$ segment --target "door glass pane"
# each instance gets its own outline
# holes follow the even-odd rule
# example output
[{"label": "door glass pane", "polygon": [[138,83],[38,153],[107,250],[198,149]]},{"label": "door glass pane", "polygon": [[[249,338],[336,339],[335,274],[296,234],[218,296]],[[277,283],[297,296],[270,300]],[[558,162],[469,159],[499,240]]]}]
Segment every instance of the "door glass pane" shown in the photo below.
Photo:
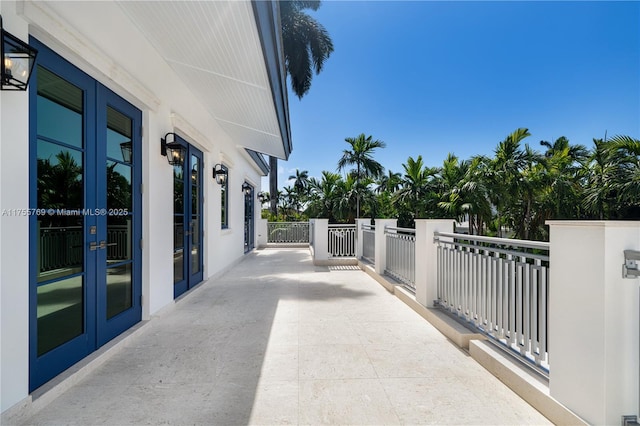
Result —
[{"label": "door glass pane", "polygon": [[37,282],[50,282],[39,287],[36,292],[37,342],[37,356],[42,355],[84,332],[84,278],[83,273],[84,255],[84,218],[82,210],[84,206],[83,131],[83,91],[49,71],[39,66],[37,82],[37,143],[36,147],[37,169],[37,208],[45,210],[46,214],[37,216]]},{"label": "door glass pane", "polygon": [[123,164],[112,161],[107,161],[107,210],[116,210],[115,214],[121,215],[132,212],[132,167],[128,165]]},{"label": "door glass pane", "polygon": [[200,187],[199,182],[199,160],[197,156],[192,156],[191,160],[191,214],[195,215],[199,214],[199,191]]},{"label": "door glass pane", "polygon": [[38,178],[37,185],[38,209],[83,209],[83,151],[67,148],[57,144],[44,141],[39,139],[37,143],[37,170]]},{"label": "door glass pane", "polygon": [[38,92],[37,103],[37,131],[38,135],[80,148],[83,148],[83,127],[82,123],[83,111],[83,91],[77,87],[57,76],[43,67],[38,66],[37,81]]},{"label": "door glass pane", "polygon": [[77,276],[72,278],[41,286],[37,290],[37,352],[39,356],[83,333],[84,328],[83,319],[83,276]]},{"label": "door glass pane", "polygon": [[191,273],[194,274],[200,272],[200,258],[199,254],[200,246],[200,231],[199,227],[200,217],[199,215],[192,215],[192,230],[191,241],[192,239],[191,256],[192,269]]},{"label": "door glass pane", "polygon": [[190,257],[191,263],[191,273],[192,275],[200,272],[201,268],[200,255],[200,232],[200,178],[199,174],[200,166],[200,159],[196,156],[192,154],[191,159],[191,225],[190,229],[191,237],[191,253]]},{"label": "door glass pane", "polygon": [[132,263],[128,263],[107,268],[107,319],[111,318],[116,315],[132,307],[132,294],[133,290],[132,281]]},{"label": "door glass pane", "polygon": [[183,173],[183,169],[182,165],[174,165],[174,214],[184,214],[184,188]]},{"label": "door glass pane", "polygon": [[83,272],[83,233],[84,217],[81,210],[84,206],[83,163],[83,151],[44,140],[43,136],[71,145],[82,147],[83,126],[82,121],[82,91],[43,68],[39,66],[38,79],[37,127],[38,134],[37,145],[37,208],[46,210],[46,215],[37,215],[37,245],[38,255],[37,278],[38,282],[48,281]]},{"label": "door glass pane", "polygon": [[132,259],[132,216],[107,216],[107,264],[110,265]]},{"label": "door glass pane", "polygon": [[132,246],[132,173],[132,129],[133,121],[128,117],[107,105],[107,150],[106,173],[107,220],[106,287],[106,317],[109,319],[133,306],[132,262],[124,263],[133,259]]},{"label": "door glass pane", "polygon": [[83,206],[83,180],[82,151],[68,148],[52,143],[38,140],[37,147],[37,208],[46,210],[46,215],[37,215],[38,231],[38,282],[50,280],[81,272],[83,268],[83,231],[84,217],[81,210]]},{"label": "door glass pane", "polygon": [[184,278],[184,262],[183,264],[184,258],[183,252],[184,250],[184,217],[179,215],[174,215],[174,283],[182,281]]},{"label": "door glass pane", "polygon": [[37,243],[38,249],[38,261],[37,278],[38,282],[48,281],[83,272],[83,258],[84,254],[82,216],[47,216],[38,216],[38,239]]},{"label": "door glass pane", "polygon": [[107,157],[127,163],[132,163],[132,126],[133,122],[130,118],[111,107],[107,107]]}]

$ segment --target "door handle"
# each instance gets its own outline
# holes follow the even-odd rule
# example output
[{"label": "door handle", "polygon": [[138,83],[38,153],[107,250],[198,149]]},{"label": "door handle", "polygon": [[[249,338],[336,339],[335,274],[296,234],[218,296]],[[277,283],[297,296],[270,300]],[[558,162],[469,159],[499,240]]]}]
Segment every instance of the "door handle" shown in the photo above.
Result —
[{"label": "door handle", "polygon": [[101,240],[99,244],[99,248],[101,249],[105,249],[107,245],[105,240]]}]

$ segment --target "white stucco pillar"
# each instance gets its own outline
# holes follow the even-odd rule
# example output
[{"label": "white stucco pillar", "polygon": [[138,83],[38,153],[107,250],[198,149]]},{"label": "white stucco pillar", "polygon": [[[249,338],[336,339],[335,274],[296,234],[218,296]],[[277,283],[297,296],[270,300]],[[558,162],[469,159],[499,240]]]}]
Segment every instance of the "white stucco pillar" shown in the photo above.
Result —
[{"label": "white stucco pillar", "polygon": [[434,243],[434,232],[453,232],[454,221],[451,219],[415,219],[416,238],[415,245],[415,272],[416,300],[425,307],[433,307],[433,301],[437,299],[437,247]]},{"label": "white stucco pillar", "polygon": [[[21,210],[36,207],[29,204],[29,93],[34,87],[32,80],[27,91],[3,91],[0,97],[0,192],[0,209],[14,210],[14,213],[5,213],[0,218],[1,237],[0,244],[0,411],[4,411],[28,396],[29,370],[29,219],[27,214],[15,213],[15,209]],[[0,10],[2,14],[4,29],[24,41],[28,41],[28,23],[16,14],[16,2],[0,1]]]},{"label": "white stucco pillar", "polygon": [[362,225],[371,225],[371,219],[367,218],[360,218],[355,220],[356,228],[356,259],[361,259],[363,252],[363,234]]},{"label": "white stucco pillar", "polygon": [[397,219],[375,219],[375,272],[379,275],[383,275],[386,267],[386,241],[384,231],[386,227],[397,227]]},{"label": "white stucco pillar", "polygon": [[639,279],[622,279],[622,268],[625,249],[640,250],[640,222],[596,221],[550,221],[550,244],[549,334],[550,392],[553,397],[591,424],[620,424],[622,415],[639,415],[640,346],[639,331]]},{"label": "white stucco pillar", "polygon": [[314,219],[313,234],[313,259],[315,264],[320,264],[328,262],[328,219],[318,219]]},{"label": "white stucco pillar", "polygon": [[256,228],[257,236],[257,247],[260,248],[266,247],[268,242],[268,220],[260,218],[256,220],[257,230]]}]

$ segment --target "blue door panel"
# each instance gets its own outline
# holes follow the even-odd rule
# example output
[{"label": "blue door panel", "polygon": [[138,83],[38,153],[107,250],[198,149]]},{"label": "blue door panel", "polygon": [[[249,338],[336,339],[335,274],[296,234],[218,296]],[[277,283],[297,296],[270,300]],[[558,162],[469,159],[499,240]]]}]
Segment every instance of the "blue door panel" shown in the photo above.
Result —
[{"label": "blue door panel", "polygon": [[[203,204],[202,192],[203,172],[203,153],[180,137],[178,135],[175,140],[182,145],[186,150],[182,181],[183,189],[182,193],[183,201],[183,212],[174,212],[174,215],[182,215],[184,232],[182,232],[182,244],[183,250],[182,265],[177,266],[182,268],[182,275],[183,279],[174,283],[174,298],[178,297],[198,284],[203,280],[203,260],[202,241],[203,235],[202,230],[203,216],[202,212]],[[200,169],[195,183],[199,188],[198,192],[199,196],[197,200],[193,200],[193,195],[191,189],[192,180],[191,167],[191,161],[192,157],[198,158]],[[197,259],[196,261],[199,266],[197,271],[193,271],[193,266],[191,254],[191,249],[194,237],[194,232],[198,232],[199,242]],[[194,201],[196,202],[200,213],[198,224],[195,228],[188,225],[190,224],[193,212],[192,207]]]},{"label": "blue door panel", "polygon": [[[109,319],[104,314],[106,307],[106,249],[100,247],[98,242],[106,240],[107,215],[85,213],[106,207],[106,168],[105,153],[106,123],[105,112],[108,105],[131,119],[133,124],[132,154],[133,158],[132,187],[136,189],[141,187],[141,112],[32,37],[30,43],[38,49],[39,53],[29,93],[30,133],[30,191],[29,198],[30,208],[38,208],[38,143],[46,138],[38,136],[38,65],[42,67],[44,74],[54,75],[82,90],[82,149],[75,147],[73,151],[82,154],[83,209],[87,209],[78,219],[81,236],[73,242],[73,247],[82,251],[82,270],[74,275],[67,275],[47,281],[41,277],[41,230],[37,216],[30,216],[29,275],[29,357],[30,363],[29,386],[30,390],[37,388],[140,320],[141,316],[141,250],[139,244],[134,245],[131,256],[133,297],[131,308]],[[81,333],[52,348],[38,348],[38,294],[39,288],[74,279],[82,283],[82,329]],[[135,189],[132,193],[134,214],[132,224],[132,240],[138,242],[142,236],[141,227],[142,208],[140,192]],[[64,92],[57,94],[64,104]],[[53,142],[64,149],[64,142]],[[64,130],[64,122],[56,123]],[[53,324],[56,317],[50,317]],[[49,315],[45,309],[43,315]]]}]

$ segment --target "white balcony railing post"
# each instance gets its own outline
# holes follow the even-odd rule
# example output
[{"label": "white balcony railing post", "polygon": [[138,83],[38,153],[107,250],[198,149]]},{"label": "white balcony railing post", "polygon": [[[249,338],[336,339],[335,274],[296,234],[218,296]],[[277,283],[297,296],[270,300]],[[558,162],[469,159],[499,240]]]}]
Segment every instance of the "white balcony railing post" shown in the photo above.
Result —
[{"label": "white balcony railing post", "polygon": [[397,227],[397,219],[375,219],[375,272],[382,277],[386,268],[386,244],[385,227]]},{"label": "white balcony railing post", "polygon": [[594,221],[550,221],[550,247],[549,332],[549,358],[552,364],[549,380],[550,395],[590,424],[621,424],[621,415],[639,415],[639,339],[639,279],[623,279],[624,249],[640,250],[640,222]]},{"label": "white balcony railing post", "polygon": [[257,220],[257,231],[258,239],[257,244],[258,248],[262,248],[267,246],[268,240],[268,220],[262,218]]},{"label": "white balcony railing post", "polygon": [[437,300],[437,247],[434,241],[434,232],[453,232],[453,219],[415,219],[416,236],[415,247],[415,271],[416,301],[426,307],[433,307],[434,301]]},{"label": "white balcony railing post", "polygon": [[315,218],[313,226],[313,258],[314,264],[326,264],[329,258],[328,243],[328,219]]},{"label": "white balcony railing post", "polygon": [[356,224],[356,258],[361,260],[363,253],[363,230],[362,225],[371,225],[371,219],[367,218],[360,218],[355,220]]}]

